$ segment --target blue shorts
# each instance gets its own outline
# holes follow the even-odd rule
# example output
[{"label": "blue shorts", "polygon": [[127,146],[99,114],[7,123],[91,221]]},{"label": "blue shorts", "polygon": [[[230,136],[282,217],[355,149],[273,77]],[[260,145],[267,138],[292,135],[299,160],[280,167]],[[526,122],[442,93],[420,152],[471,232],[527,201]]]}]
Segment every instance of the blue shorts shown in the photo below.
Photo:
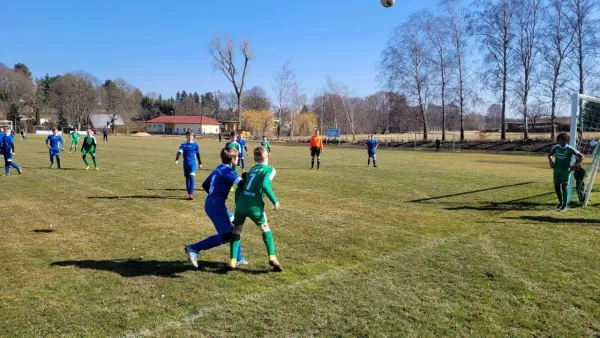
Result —
[{"label": "blue shorts", "polygon": [[186,177],[191,176],[195,176],[196,174],[197,168],[195,163],[192,164],[184,163],[183,170],[184,168],[184,176]]},{"label": "blue shorts", "polygon": [[55,148],[51,148],[50,150],[49,148],[49,154],[50,156],[54,156],[54,155],[58,156],[60,155],[60,151],[59,148],[53,149]]},{"label": "blue shorts", "polygon": [[376,156],[376,151],[368,151],[368,156],[371,157]]},{"label": "blue shorts", "polygon": [[6,153],[8,152],[2,152],[3,157],[6,162],[11,162],[12,160],[13,154],[10,152]]},{"label": "blue shorts", "polygon": [[218,234],[224,234],[231,233],[233,229],[232,224],[233,216],[227,209],[223,201],[217,201],[209,196],[205,202],[205,211],[208,216],[212,222]]}]

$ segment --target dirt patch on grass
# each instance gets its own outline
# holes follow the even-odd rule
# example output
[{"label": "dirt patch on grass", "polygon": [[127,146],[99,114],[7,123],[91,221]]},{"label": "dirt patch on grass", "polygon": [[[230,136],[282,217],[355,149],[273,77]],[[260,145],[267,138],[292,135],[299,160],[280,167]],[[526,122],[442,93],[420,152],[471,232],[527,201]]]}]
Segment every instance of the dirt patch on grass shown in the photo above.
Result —
[{"label": "dirt patch on grass", "polygon": [[149,133],[145,132],[140,132],[133,134],[133,136],[138,137],[150,137],[151,135]]}]

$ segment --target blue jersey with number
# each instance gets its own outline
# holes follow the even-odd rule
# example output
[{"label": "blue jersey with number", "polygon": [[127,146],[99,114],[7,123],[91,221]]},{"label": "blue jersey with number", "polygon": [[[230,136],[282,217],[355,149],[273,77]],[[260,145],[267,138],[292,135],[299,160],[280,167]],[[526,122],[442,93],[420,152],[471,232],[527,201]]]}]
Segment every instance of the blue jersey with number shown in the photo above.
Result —
[{"label": "blue jersey with number", "polygon": [[46,141],[46,145],[50,145],[51,149],[59,149],[59,142],[62,146],[63,149],[64,147],[64,142],[61,136],[57,135],[49,135]]},{"label": "blue jersey with number", "polygon": [[367,140],[365,143],[367,147],[368,151],[369,152],[371,153],[376,151],[376,146],[377,148],[378,142],[375,140]]},{"label": "blue jersey with number", "polygon": [[9,154],[13,152],[14,150],[14,140],[13,136],[9,135],[9,136],[2,135],[2,137],[0,140],[0,149],[3,154]]},{"label": "blue jersey with number", "polygon": [[237,140],[237,142],[240,146],[240,153],[241,157],[243,157],[245,152],[246,142],[245,140],[239,139],[241,140]]},{"label": "blue jersey with number", "polygon": [[187,141],[181,144],[179,148],[179,153],[180,151],[183,155],[184,161],[186,165],[195,165],[196,163],[196,154],[200,154],[200,150],[198,144],[195,142],[188,143]]},{"label": "blue jersey with number", "polygon": [[237,184],[241,181],[241,177],[239,177],[235,171],[229,166],[224,164],[221,164],[209,175],[205,181],[210,186],[208,199],[209,198],[219,201],[225,202],[231,189],[233,184]]}]

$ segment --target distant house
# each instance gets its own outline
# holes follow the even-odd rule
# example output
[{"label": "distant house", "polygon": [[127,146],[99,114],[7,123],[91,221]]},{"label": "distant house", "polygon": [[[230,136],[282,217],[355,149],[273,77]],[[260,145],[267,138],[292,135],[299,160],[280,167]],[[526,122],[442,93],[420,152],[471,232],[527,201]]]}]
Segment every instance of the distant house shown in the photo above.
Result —
[{"label": "distant house", "polygon": [[232,131],[237,131],[238,127],[238,122],[237,120],[233,121],[234,120],[227,120],[229,121],[222,120],[224,121],[219,121],[221,126],[221,132],[224,133],[228,134]]},{"label": "distant house", "polygon": [[220,131],[220,123],[214,119],[204,116],[160,116],[146,122],[146,130],[148,133],[155,134],[181,135],[188,130],[198,134],[218,134]]},{"label": "distant house", "polygon": [[[108,125],[106,124],[110,124],[111,120],[111,115],[107,114],[91,114],[89,118],[90,125],[92,129],[102,129]],[[125,126],[123,119],[119,116],[118,115],[116,120],[115,118],[114,125],[109,126],[112,127],[121,127]]]}]

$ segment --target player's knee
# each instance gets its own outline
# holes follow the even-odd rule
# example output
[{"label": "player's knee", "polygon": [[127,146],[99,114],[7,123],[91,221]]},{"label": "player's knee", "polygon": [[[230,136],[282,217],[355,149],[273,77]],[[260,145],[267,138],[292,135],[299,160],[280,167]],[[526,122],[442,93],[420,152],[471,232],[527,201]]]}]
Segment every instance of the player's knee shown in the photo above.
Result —
[{"label": "player's knee", "polygon": [[226,233],[221,236],[222,239],[222,243],[226,243],[231,241],[233,237],[233,232],[229,232],[231,233]]},{"label": "player's knee", "polygon": [[268,223],[264,223],[260,228],[262,233],[269,232],[270,230]]},{"label": "player's knee", "polygon": [[238,226],[234,226],[232,233],[235,234],[241,234],[241,233],[243,229],[243,225],[236,225]]}]

